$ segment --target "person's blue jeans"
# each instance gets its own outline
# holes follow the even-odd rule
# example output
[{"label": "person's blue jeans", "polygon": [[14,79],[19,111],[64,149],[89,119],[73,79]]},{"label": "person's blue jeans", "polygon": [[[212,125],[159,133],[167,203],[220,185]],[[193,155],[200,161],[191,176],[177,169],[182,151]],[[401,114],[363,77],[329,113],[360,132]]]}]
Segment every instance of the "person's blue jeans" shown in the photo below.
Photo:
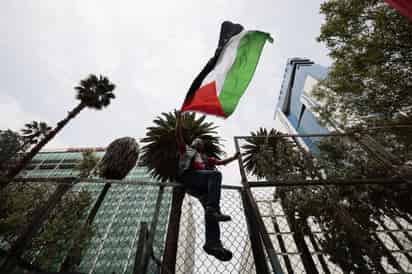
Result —
[{"label": "person's blue jeans", "polygon": [[[188,193],[197,198],[198,198],[205,210],[205,212],[207,208],[211,208],[216,210],[220,210],[221,185],[222,183],[222,175],[219,171],[215,170],[187,170],[180,176],[180,180],[186,188]],[[206,218],[205,220],[206,242],[220,244],[220,230],[219,225],[217,221],[213,219]]]}]

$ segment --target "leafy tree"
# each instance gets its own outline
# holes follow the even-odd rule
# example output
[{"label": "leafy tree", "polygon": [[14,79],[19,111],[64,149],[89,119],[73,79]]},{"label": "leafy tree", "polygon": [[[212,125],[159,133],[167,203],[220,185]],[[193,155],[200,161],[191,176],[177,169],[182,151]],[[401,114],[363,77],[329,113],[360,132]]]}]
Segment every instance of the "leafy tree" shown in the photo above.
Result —
[{"label": "leafy tree", "polygon": [[86,150],[82,152],[82,160],[77,164],[76,168],[79,172],[79,177],[85,178],[92,174],[92,172],[98,164],[99,160],[95,153],[91,148],[90,150]]},{"label": "leafy tree", "polygon": [[22,137],[18,133],[11,130],[0,130],[0,176],[5,174],[12,164],[13,160],[17,157],[18,153],[22,151],[22,147],[24,143]]},{"label": "leafy tree", "polygon": [[[105,153],[101,160],[97,163],[97,159],[91,152],[87,151],[83,153],[83,162],[77,167],[81,170],[79,174],[95,175],[107,179],[113,179],[120,180],[124,179],[135,166],[139,153],[139,146],[135,139],[131,137],[123,137],[112,141],[106,149]],[[85,246],[83,243],[85,236],[87,236],[94,219],[111,185],[110,183],[105,183],[94,203],[85,221],[82,226],[74,236],[74,242],[60,267],[60,272],[66,272],[75,271],[77,267],[80,263]]]},{"label": "leafy tree", "polygon": [[[65,194],[60,202],[56,205],[40,232],[36,235],[25,249],[23,256],[27,261],[34,261],[34,263],[45,269],[56,269],[56,264],[63,259],[64,252],[72,240],[73,235],[77,232],[82,223],[81,220],[91,203],[91,197],[87,191],[83,190],[79,192],[72,191]],[[8,249],[16,239],[19,234],[29,223],[35,209],[42,206],[48,199],[55,187],[49,184],[21,183],[16,183],[8,186],[5,190],[0,193],[2,203],[0,205],[0,236],[3,247]],[[82,244],[86,244],[87,240],[92,234],[91,226],[84,237]]]},{"label": "leafy tree", "polygon": [[22,134],[22,137],[25,143],[25,144],[29,144],[31,145],[36,144],[49,133],[52,128],[49,126],[44,122],[41,122],[33,121],[30,123],[26,123],[24,128],[21,130]]},{"label": "leafy tree", "polygon": [[302,255],[303,264],[308,271],[315,267],[306,246],[303,235],[311,233],[311,228],[308,224],[309,220],[317,224],[323,233],[319,239],[321,249],[329,256],[331,261],[339,265],[344,272],[365,273],[380,273],[384,270],[380,264],[382,257],[388,257],[390,263],[396,267],[396,263],[391,255],[372,231],[376,230],[378,224],[382,222],[384,215],[389,213],[401,215],[403,208],[410,204],[410,195],[406,194],[408,190],[398,191],[396,186],[389,187],[368,185],[346,186],[319,186],[309,185],[312,179],[320,180],[341,178],[346,179],[387,177],[391,174],[377,162],[370,159],[369,155],[357,144],[339,137],[330,137],[320,140],[318,144],[319,152],[315,158],[301,150],[287,138],[281,137],[272,130],[259,129],[247,141],[243,148],[245,152],[245,166],[248,171],[259,177],[264,177],[270,181],[282,182],[284,180],[307,179],[307,186],[296,187],[286,186],[277,187],[275,196],[280,202],[284,210],[296,244]]},{"label": "leafy tree", "polygon": [[322,3],[320,11],[325,17],[325,22],[322,26],[318,41],[324,42],[330,51],[330,55],[334,62],[329,71],[327,78],[322,81],[314,93],[324,104],[319,110],[323,122],[338,121],[345,125],[355,122],[364,123],[366,117],[374,116],[384,119],[394,119],[400,111],[411,115],[412,98],[410,94],[412,87],[412,22],[400,15],[381,0],[360,1],[356,0],[329,0]]},{"label": "leafy tree", "polygon": [[17,164],[16,166],[9,170],[0,186],[0,188],[4,188],[30,161],[63,127],[72,119],[76,117],[81,111],[87,107],[90,108],[100,110],[110,104],[111,100],[115,98],[113,91],[115,89],[115,85],[109,81],[108,77],[101,76],[97,77],[96,75],[91,74],[88,78],[81,80],[79,86],[74,87],[77,92],[76,98],[81,101],[73,110],[69,112],[65,119],[58,122],[56,127],[49,131],[47,133]]},{"label": "leafy tree", "polygon": [[99,174],[102,178],[109,179],[115,179],[120,180],[126,177],[129,172],[134,168],[138,159],[139,153],[139,148],[138,144],[134,138],[130,137],[122,137],[124,138],[119,138],[110,143],[98,167]]},{"label": "leafy tree", "polygon": [[[172,181],[176,180],[177,172],[177,156],[178,154],[175,135],[176,113],[168,112],[170,113],[163,113],[152,122],[156,125],[147,128],[146,137],[140,141],[145,144],[142,148],[142,153],[141,162],[143,166],[146,166],[154,177],[162,181],[168,180]],[[194,113],[186,113],[182,115],[182,123],[183,137],[188,145],[196,138],[202,138],[205,142],[205,153],[214,157],[218,157],[223,153],[221,149],[220,139],[217,135],[216,128],[212,122],[205,122],[205,116],[197,118]]]},{"label": "leafy tree", "polygon": [[[41,227],[41,229],[25,247],[23,257],[28,261],[33,262],[44,269],[57,269],[58,264],[62,261],[68,246],[73,243],[73,235],[76,235],[85,220],[85,215],[92,202],[91,197],[85,189],[70,191],[70,187],[61,192],[62,197],[56,204],[51,206],[52,210],[49,215],[46,221]],[[41,210],[50,202],[50,197],[61,185],[38,183],[16,183],[8,185],[0,194],[0,199],[2,202],[0,205],[0,239],[4,248],[9,249],[29,224],[35,221],[33,217],[36,211]],[[77,167],[80,177],[88,176],[93,168],[97,165],[98,159],[92,151],[87,151],[82,154],[83,156]],[[93,227],[89,225],[82,229],[81,235],[76,243],[80,249],[84,247],[93,234]]]},{"label": "leafy tree", "polygon": [[[303,179],[309,177],[314,179],[320,176],[315,169],[311,167],[312,163],[310,159],[305,154],[300,151],[299,147],[295,146],[292,140],[282,136],[282,133],[278,132],[274,129],[268,130],[265,128],[260,128],[255,132],[251,132],[251,137],[246,139],[246,143],[242,147],[245,156],[244,161],[246,170],[259,178],[268,177],[268,170],[271,170],[273,179],[275,176],[277,180],[284,179],[282,180]],[[288,155],[288,157],[283,156]]]}]

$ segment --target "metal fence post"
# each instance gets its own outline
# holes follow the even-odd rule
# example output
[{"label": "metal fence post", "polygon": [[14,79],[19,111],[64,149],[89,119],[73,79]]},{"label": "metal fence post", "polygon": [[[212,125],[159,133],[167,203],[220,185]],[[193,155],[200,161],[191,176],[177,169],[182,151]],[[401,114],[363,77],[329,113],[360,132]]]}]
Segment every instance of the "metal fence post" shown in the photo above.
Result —
[{"label": "metal fence post", "polygon": [[140,230],[137,248],[134,267],[134,274],[140,274],[147,273],[148,264],[150,255],[154,256],[153,251],[153,243],[156,231],[158,221],[159,217],[161,204],[163,196],[164,190],[164,186],[161,186],[158,193],[155,208],[154,214],[151,223],[149,231],[147,223],[142,222]]},{"label": "metal fence post", "polygon": [[[271,265],[274,273],[278,274],[282,274],[283,272],[268,232],[262,218],[255,200],[252,193],[244,168],[243,161],[241,157],[239,157],[238,160],[240,172],[242,179],[242,183],[246,199],[249,204],[251,213],[250,215],[253,219],[255,223],[256,227],[256,232],[259,233],[262,241],[266,250]],[[234,139],[236,151],[240,154],[240,148],[237,136]]]},{"label": "metal fence post", "polygon": [[247,225],[249,237],[251,244],[255,265],[256,273],[262,274],[269,273],[269,269],[267,263],[266,256],[263,247],[258,228],[252,212],[250,203],[248,199],[244,190],[240,190],[241,195],[244,209]]},{"label": "metal fence post", "polygon": [[176,257],[177,250],[178,246],[178,239],[180,222],[181,212],[182,205],[185,193],[182,188],[174,187],[172,197],[172,202],[169,217],[168,227],[167,230],[166,241],[161,270],[161,273],[167,273],[165,274],[175,273]]},{"label": "metal fence post", "polygon": [[148,242],[149,233],[148,228],[148,224],[145,222],[141,222],[137,247],[135,258],[135,262],[133,272],[133,274],[145,274],[147,271],[148,261],[150,253]]}]

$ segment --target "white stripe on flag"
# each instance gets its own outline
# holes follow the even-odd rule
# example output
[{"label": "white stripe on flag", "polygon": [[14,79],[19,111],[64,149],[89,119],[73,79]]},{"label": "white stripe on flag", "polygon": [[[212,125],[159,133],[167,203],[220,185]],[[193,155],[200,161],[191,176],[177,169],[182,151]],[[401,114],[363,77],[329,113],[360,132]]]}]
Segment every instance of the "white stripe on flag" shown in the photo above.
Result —
[{"label": "white stripe on flag", "polygon": [[203,81],[201,87],[211,82],[216,81],[217,96],[218,96],[223,87],[226,76],[233,64],[236,58],[237,52],[238,47],[241,39],[245,36],[248,31],[245,30],[232,37],[230,40],[225,46],[221,53],[214,69],[207,75]]}]

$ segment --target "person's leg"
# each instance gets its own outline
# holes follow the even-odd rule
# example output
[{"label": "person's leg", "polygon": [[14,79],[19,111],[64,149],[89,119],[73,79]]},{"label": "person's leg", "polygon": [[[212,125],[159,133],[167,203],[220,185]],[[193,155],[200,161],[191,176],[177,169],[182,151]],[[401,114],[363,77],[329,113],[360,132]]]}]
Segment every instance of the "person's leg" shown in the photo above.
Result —
[{"label": "person's leg", "polygon": [[193,170],[185,173],[182,177],[183,182],[188,189],[193,192],[202,193],[207,193],[206,214],[214,218],[218,221],[230,221],[231,217],[220,212],[220,202],[221,190],[222,176],[219,171],[211,170]]},{"label": "person's leg", "polygon": [[222,182],[222,176],[219,171],[211,170],[194,170],[186,172],[182,177],[182,180],[186,188],[187,188],[194,193],[207,193],[208,200],[206,206],[215,209],[219,211],[220,209],[221,186]]},{"label": "person's leg", "polygon": [[[220,236],[220,229],[219,224],[217,220],[213,218],[208,218],[206,214],[205,215],[205,235],[206,243],[221,245]],[[208,201],[207,196],[200,196],[202,197],[197,197],[198,199],[201,203],[206,213],[206,211]]]},{"label": "person's leg", "polygon": [[[212,218],[205,213],[205,235],[206,241],[203,247],[204,251],[209,254],[220,260],[225,261],[230,261],[233,256],[231,251],[223,247],[220,238],[220,229],[219,224],[216,218]],[[206,213],[208,201],[207,197],[204,198],[200,197],[198,198],[202,205]]]},{"label": "person's leg", "polygon": [[[218,221],[216,218],[207,214],[208,204],[212,204],[220,201],[220,186],[215,185],[209,188],[210,176],[214,171],[210,171],[206,170],[205,172],[201,171],[190,171],[184,174],[181,181],[183,182],[189,194],[197,198],[201,203],[205,211],[205,244],[203,248],[205,252],[223,261],[227,261],[231,259],[233,255],[230,251],[224,248],[220,240],[220,229]],[[211,200],[209,198],[209,189],[217,195]],[[216,183],[216,179],[213,179],[212,184]],[[220,176],[220,182],[221,180],[221,174]]]},{"label": "person's leg", "polygon": [[218,171],[210,171],[209,175],[208,176],[208,200],[207,207],[213,208],[219,211],[220,209],[221,186],[222,182],[222,174]]}]

